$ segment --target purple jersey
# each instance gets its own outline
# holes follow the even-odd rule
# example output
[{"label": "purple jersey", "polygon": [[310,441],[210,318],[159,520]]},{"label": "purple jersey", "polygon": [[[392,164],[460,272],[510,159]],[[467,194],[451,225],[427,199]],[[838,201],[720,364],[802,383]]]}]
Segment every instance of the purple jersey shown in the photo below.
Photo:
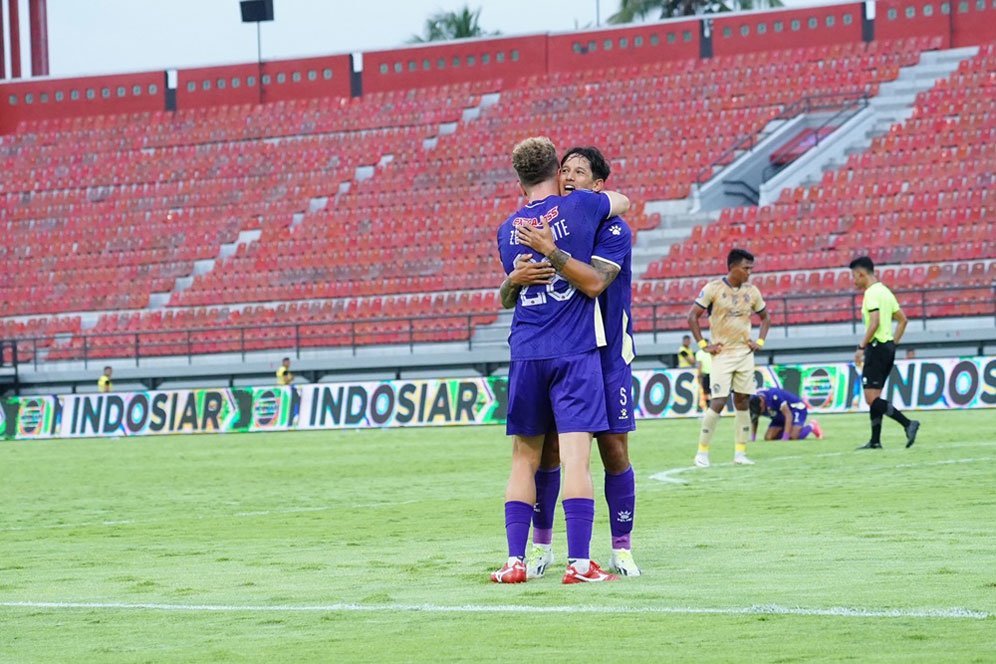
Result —
[{"label": "purple jersey", "polygon": [[600,349],[603,373],[607,376],[630,364],[635,356],[631,307],[632,295],[632,233],[625,221],[618,217],[611,217],[599,229],[592,257],[617,265],[620,270],[615,279],[598,298],[603,318],[606,345]]},{"label": "purple jersey", "polygon": [[773,418],[780,415],[783,404],[787,403],[791,408],[804,410],[806,406],[800,397],[780,388],[766,388],[756,391],[757,395],[763,397],[765,404],[765,414],[769,417]]},{"label": "purple jersey", "polygon": [[[509,338],[512,360],[548,359],[583,353],[604,345],[604,331],[597,302],[581,293],[559,274],[551,284],[529,286],[522,289],[514,311]],[[556,246],[583,263],[590,263],[600,222],[610,213],[610,202],[606,195],[588,191],[576,191],[566,197],[552,196],[526,205],[502,223],[497,234],[499,252],[506,274],[513,272],[515,259],[519,254],[531,253],[536,261],[544,258],[526,246],[518,243],[515,233],[516,226],[527,224],[538,226],[543,220],[552,228]]]}]

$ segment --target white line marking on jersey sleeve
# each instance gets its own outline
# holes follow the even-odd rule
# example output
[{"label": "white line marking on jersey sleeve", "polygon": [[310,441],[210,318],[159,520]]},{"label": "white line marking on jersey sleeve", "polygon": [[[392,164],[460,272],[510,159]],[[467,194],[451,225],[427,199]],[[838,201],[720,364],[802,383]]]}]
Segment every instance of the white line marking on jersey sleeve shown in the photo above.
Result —
[{"label": "white line marking on jersey sleeve", "polygon": [[353,612],[360,613],[387,612],[438,613],[487,613],[560,614],[595,613],[717,615],[769,615],[862,618],[962,619],[983,620],[994,616],[990,613],[958,607],[946,608],[880,609],[846,607],[812,608],[775,605],[753,605],[741,607],[707,607],[651,606],[642,607],[569,605],[565,606],[505,605],[362,604],[336,603],[321,605],[247,605],[92,602],[0,602],[0,607],[9,608],[67,610],[92,610],[245,613],[268,612],[309,613]]}]

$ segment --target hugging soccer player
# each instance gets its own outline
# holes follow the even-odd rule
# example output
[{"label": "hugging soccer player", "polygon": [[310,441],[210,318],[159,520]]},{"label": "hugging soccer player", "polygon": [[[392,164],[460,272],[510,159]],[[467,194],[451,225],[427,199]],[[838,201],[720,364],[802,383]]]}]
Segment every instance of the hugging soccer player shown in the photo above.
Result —
[{"label": "hugging soccer player", "polygon": [[[607,430],[595,433],[605,472],[604,491],[609,512],[612,555],[609,568],[622,576],[639,576],[641,572],[631,554],[631,535],[635,518],[635,475],[628,454],[628,433],[636,428],[632,405],[632,361],[635,356],[631,315],[632,279],[632,231],[620,217],[611,217],[599,229],[590,267],[602,275],[603,286],[596,295],[605,330],[606,345],[600,348],[608,422]],[[527,561],[527,571],[530,578],[542,577],[554,558],[552,547],[552,531],[555,509],[560,487],[560,461],[557,431],[547,433],[540,468],[536,474],[537,502],[533,517],[533,546]],[[566,196],[576,190],[602,191],[610,172],[610,166],[600,151],[593,147],[574,147],[565,152],[561,160],[560,179],[561,193]],[[528,284],[527,265],[510,274],[509,281],[516,286]],[[544,247],[535,244],[532,248],[542,251]]]},{"label": "hugging soccer player", "polygon": [[517,297],[503,284],[502,300],[513,299],[515,308],[509,338],[511,352],[506,432],[513,437],[513,455],[505,506],[508,559],[490,578],[497,583],[526,582],[525,552],[536,496],[535,475],[539,467],[545,434],[553,428],[560,432],[560,449],[564,467],[564,509],[568,542],[568,566],[562,581],[567,584],[615,580],[590,559],[590,541],[595,510],[589,465],[592,433],[608,428],[598,348],[604,341],[595,299],[586,295],[602,278],[586,264],[591,258],[601,221],[628,209],[628,199],[613,192],[579,192],[567,197],[560,196],[558,174],[560,165],[553,144],[546,138],[529,138],[516,146],[511,158],[528,203],[504,221],[497,232],[499,254],[506,274],[514,272],[516,259],[525,252],[541,259],[523,240],[543,241],[550,266],[581,285],[582,289],[558,275],[547,283],[523,287]]}]

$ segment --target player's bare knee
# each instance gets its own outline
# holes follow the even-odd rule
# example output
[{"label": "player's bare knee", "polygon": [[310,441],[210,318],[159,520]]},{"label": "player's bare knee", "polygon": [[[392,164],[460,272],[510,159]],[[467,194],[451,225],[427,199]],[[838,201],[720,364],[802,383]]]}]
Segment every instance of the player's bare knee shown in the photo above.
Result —
[{"label": "player's bare knee", "polygon": [[609,433],[598,436],[597,440],[600,454],[605,471],[611,474],[619,474],[624,472],[631,466],[628,454],[628,436],[624,434],[615,434]]},{"label": "player's bare knee", "polygon": [[782,431],[781,429],[773,429],[769,428],[765,433],[764,440],[776,440],[781,435]]},{"label": "player's bare knee", "polygon": [[541,470],[548,471],[554,470],[561,466],[561,462],[559,454],[551,455],[544,454],[541,459],[539,466]]},{"label": "player's bare knee", "polygon": [[747,410],[749,406],[750,395],[738,393],[734,393],[734,405],[737,410]]},{"label": "player's bare knee", "polygon": [[582,465],[586,466],[590,462],[591,444],[591,435],[582,433],[568,433],[561,435],[560,455],[561,463],[564,467],[578,466]]},{"label": "player's bare knee", "polygon": [[561,462],[560,457],[559,438],[556,432],[551,432],[546,435],[543,444],[542,454],[540,462],[540,468],[544,470],[553,470],[560,466]]},{"label": "player's bare knee", "polygon": [[520,447],[513,450],[513,464],[530,467],[534,472],[540,468],[540,455],[534,450],[524,447]]}]

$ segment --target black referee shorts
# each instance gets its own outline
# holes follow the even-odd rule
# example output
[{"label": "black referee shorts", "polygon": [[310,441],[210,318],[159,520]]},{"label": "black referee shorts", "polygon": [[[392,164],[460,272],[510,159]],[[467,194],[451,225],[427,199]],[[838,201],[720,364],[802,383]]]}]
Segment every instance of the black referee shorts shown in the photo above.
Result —
[{"label": "black referee shorts", "polygon": [[711,385],[710,374],[703,374],[701,377],[701,383],[703,391],[707,396],[711,394]]},{"label": "black referee shorts", "polygon": [[862,384],[864,389],[882,389],[893,368],[895,359],[895,344],[892,340],[887,342],[873,342],[867,346],[864,352],[864,363],[862,371]]}]

